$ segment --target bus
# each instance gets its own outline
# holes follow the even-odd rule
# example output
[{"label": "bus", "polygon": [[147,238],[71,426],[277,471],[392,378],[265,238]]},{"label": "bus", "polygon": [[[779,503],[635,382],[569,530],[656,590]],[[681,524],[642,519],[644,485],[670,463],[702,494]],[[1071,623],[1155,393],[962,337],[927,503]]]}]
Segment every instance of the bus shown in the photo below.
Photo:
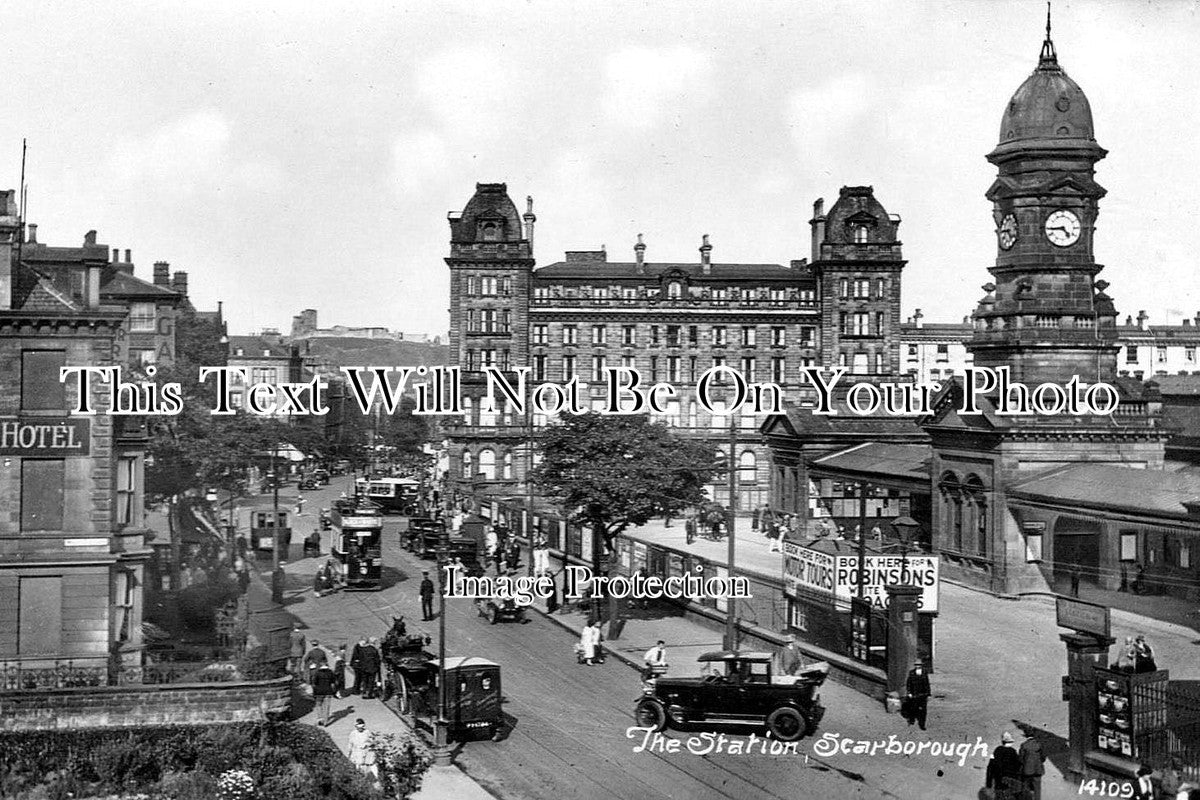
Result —
[{"label": "bus", "polygon": [[373,478],[371,479],[359,479],[356,483],[356,494],[364,496],[378,506],[383,513],[396,513],[411,516],[417,513],[420,496],[420,481],[406,478]]},{"label": "bus", "polygon": [[380,511],[368,502],[338,501],[331,512],[332,553],[341,566],[345,580],[345,588],[349,590],[377,590],[381,588],[382,564],[382,539],[383,519]]}]

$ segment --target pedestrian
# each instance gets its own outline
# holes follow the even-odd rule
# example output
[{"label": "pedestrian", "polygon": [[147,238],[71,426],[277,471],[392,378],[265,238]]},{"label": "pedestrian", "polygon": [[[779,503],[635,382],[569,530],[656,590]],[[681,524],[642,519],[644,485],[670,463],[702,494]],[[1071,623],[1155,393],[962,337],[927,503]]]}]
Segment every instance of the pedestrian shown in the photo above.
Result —
[{"label": "pedestrian", "polygon": [[697,531],[697,523],[694,515],[689,515],[685,523],[685,531],[686,543],[690,545],[695,539]]},{"label": "pedestrian", "polygon": [[336,687],[336,696],[343,699],[346,695],[346,671],[347,661],[345,645],[340,645],[334,659],[333,674],[334,672]]},{"label": "pedestrian", "polygon": [[927,710],[927,705],[930,692],[930,685],[922,663],[917,661],[907,678],[906,685],[908,708],[907,716],[910,725],[917,721],[921,730],[926,730]]},{"label": "pedestrian", "polygon": [[363,677],[363,699],[373,699],[379,695],[379,679],[381,663],[381,655],[378,647],[379,641],[377,637],[371,637],[364,649],[362,661]]},{"label": "pedestrian", "polygon": [[322,661],[312,677],[313,697],[316,703],[316,712],[318,716],[318,726],[327,727],[329,722],[331,699],[336,693],[336,682],[335,677],[327,662]]},{"label": "pedestrian", "polygon": [[283,605],[283,594],[286,578],[286,574],[283,568],[287,565],[282,560],[272,573],[272,602],[277,605]]},{"label": "pedestrian", "polygon": [[423,571],[423,578],[419,590],[424,621],[428,621],[433,619],[433,611],[432,607],[435,588],[428,571]]},{"label": "pedestrian", "polygon": [[310,683],[312,682],[314,674],[322,664],[328,665],[328,655],[324,648],[321,647],[317,639],[313,639],[309,650],[304,659],[304,666]]},{"label": "pedestrian", "polygon": [[598,622],[589,619],[581,633],[580,644],[583,662],[590,666],[594,664],[599,636]]},{"label": "pedestrian", "polygon": [[645,666],[643,673],[644,679],[649,679],[665,673],[668,667],[666,656],[664,640],[658,640],[655,645],[648,649],[644,654],[643,659]]},{"label": "pedestrian", "polygon": [[1117,661],[1116,666],[1116,670],[1127,672],[1133,672],[1136,670],[1137,656],[1137,649],[1133,637],[1126,637],[1125,642]]},{"label": "pedestrian", "polygon": [[297,621],[293,625],[293,629],[290,633],[289,670],[293,675],[302,680],[301,668],[306,652],[306,638],[301,629],[301,623]]},{"label": "pedestrian", "polygon": [[1182,762],[1178,757],[1173,756],[1166,767],[1161,772],[1159,783],[1161,795],[1169,800],[1176,798],[1183,787],[1181,774]]},{"label": "pedestrian", "polygon": [[883,539],[883,532],[880,526],[876,523],[871,530],[871,535],[873,539],[877,542],[882,543]]},{"label": "pedestrian", "polygon": [[361,695],[363,691],[363,658],[367,645],[367,641],[366,637],[361,637],[351,651],[351,656],[349,664],[354,674],[354,680],[352,693]]},{"label": "pedestrian", "polygon": [[1045,755],[1039,741],[1031,736],[1028,730],[1024,730],[1022,743],[1019,750],[1019,754],[1021,762],[1021,776],[1027,800],[1041,800],[1041,781],[1045,771],[1044,767]]},{"label": "pedestrian", "polygon": [[784,535],[782,531],[777,528],[766,532],[771,542],[770,552],[782,552],[781,543],[784,537]]},{"label": "pedestrian", "polygon": [[778,663],[779,667],[778,674],[792,676],[796,675],[802,665],[801,657],[796,647],[796,635],[788,633],[785,638],[785,646],[779,653]]},{"label": "pedestrian", "polygon": [[370,739],[372,734],[367,728],[365,722],[362,718],[357,718],[353,729],[349,735],[347,756],[351,763],[361,771],[378,778],[378,770],[375,753],[370,746]]},{"label": "pedestrian", "polygon": [[316,597],[322,597],[326,591],[328,580],[325,565],[320,565],[313,577],[313,592]]},{"label": "pedestrian", "polygon": [[1134,786],[1134,792],[1132,796],[1132,800],[1156,800],[1157,795],[1152,780],[1152,770],[1150,766],[1143,764],[1136,770],[1136,776],[1137,780]]},{"label": "pedestrian", "polygon": [[547,612],[549,615],[554,613],[559,609],[558,591],[556,579],[556,575],[547,571],[546,575],[549,577],[549,591],[546,598]]},{"label": "pedestrian", "polygon": [[1023,790],[1021,778],[1021,759],[1013,744],[1014,740],[1012,734],[1006,731],[1002,735],[1002,742],[995,749],[987,767],[985,787],[993,790],[993,800],[1019,800]]},{"label": "pedestrian", "polygon": [[494,557],[498,549],[499,543],[498,536],[494,527],[489,524],[485,529],[485,556],[490,559]]},{"label": "pedestrian", "polygon": [[305,502],[304,496],[301,493],[297,498],[295,510],[295,515],[300,517],[303,513],[303,510]]},{"label": "pedestrian", "polygon": [[1139,673],[1148,672],[1155,672],[1157,668],[1152,648],[1146,641],[1144,634],[1138,634],[1135,639],[1134,644],[1135,672]]}]

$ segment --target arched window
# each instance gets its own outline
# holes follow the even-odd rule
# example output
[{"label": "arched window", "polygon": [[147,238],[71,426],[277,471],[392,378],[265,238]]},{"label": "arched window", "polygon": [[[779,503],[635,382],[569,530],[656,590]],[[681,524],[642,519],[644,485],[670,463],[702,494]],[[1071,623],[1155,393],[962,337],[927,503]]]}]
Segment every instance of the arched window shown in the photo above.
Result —
[{"label": "arched window", "polygon": [[969,509],[968,521],[966,528],[968,535],[974,539],[973,544],[978,555],[986,557],[988,553],[988,537],[987,500],[984,486],[982,481],[976,474],[972,474],[967,477],[964,487],[964,497]]},{"label": "arched window", "polygon": [[955,473],[947,471],[943,474],[939,483],[940,497],[942,512],[943,528],[946,533],[951,547],[960,553],[963,549],[963,504],[962,487]]},{"label": "arched window", "polygon": [[856,225],[853,229],[854,242],[857,244],[863,244],[868,242],[868,235],[869,233],[867,225]]},{"label": "arched window", "polygon": [[511,451],[505,453],[503,463],[503,478],[507,480],[514,478],[513,471],[514,459]]},{"label": "arched window", "polygon": [[681,283],[673,281],[668,284],[668,299],[679,299],[681,296]]},{"label": "arched window", "polygon": [[470,450],[464,450],[462,457],[462,477],[469,480],[473,477],[472,468],[472,456]]},{"label": "arched window", "polygon": [[479,461],[478,472],[487,480],[495,480],[495,454],[493,450],[489,449],[482,449],[479,454]]},{"label": "arched window", "polygon": [[739,471],[738,478],[740,484],[753,484],[757,482],[757,462],[755,452],[747,450],[742,453],[739,458]]},{"label": "arched window", "polygon": [[494,222],[485,222],[482,227],[482,238],[486,241],[495,241],[498,237],[499,228]]}]

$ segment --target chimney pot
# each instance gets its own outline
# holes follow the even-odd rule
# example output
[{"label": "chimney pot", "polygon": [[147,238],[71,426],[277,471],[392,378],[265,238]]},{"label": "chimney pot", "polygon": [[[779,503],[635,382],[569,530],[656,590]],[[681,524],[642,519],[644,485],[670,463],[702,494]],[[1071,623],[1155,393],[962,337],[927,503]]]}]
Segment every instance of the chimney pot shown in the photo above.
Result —
[{"label": "chimney pot", "polygon": [[30,223],[27,227],[28,227],[28,243],[35,244],[37,243],[37,224]]},{"label": "chimney pot", "polygon": [[170,278],[169,263],[164,261],[159,261],[154,263],[153,268],[153,285],[167,287],[170,285]]},{"label": "chimney pot", "polygon": [[112,263],[120,263],[120,254],[118,248],[112,248]]},{"label": "chimney pot", "polygon": [[90,230],[85,234],[84,245],[95,245],[96,243],[97,232],[94,230]]},{"label": "chimney pot", "polygon": [[125,261],[128,263],[132,263],[131,249],[125,249]]},{"label": "chimney pot", "polygon": [[171,288],[179,294],[185,297],[188,295],[188,273],[185,271],[175,271],[171,284]]}]

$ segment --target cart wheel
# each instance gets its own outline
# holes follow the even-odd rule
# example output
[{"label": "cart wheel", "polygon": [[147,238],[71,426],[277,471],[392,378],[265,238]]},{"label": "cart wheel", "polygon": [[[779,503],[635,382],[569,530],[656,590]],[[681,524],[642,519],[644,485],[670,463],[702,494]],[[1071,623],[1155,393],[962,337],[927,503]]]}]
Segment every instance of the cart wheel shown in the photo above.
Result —
[{"label": "cart wheel", "polygon": [[498,621],[498,614],[496,608],[493,606],[489,606],[486,614],[489,624],[495,625]]}]

